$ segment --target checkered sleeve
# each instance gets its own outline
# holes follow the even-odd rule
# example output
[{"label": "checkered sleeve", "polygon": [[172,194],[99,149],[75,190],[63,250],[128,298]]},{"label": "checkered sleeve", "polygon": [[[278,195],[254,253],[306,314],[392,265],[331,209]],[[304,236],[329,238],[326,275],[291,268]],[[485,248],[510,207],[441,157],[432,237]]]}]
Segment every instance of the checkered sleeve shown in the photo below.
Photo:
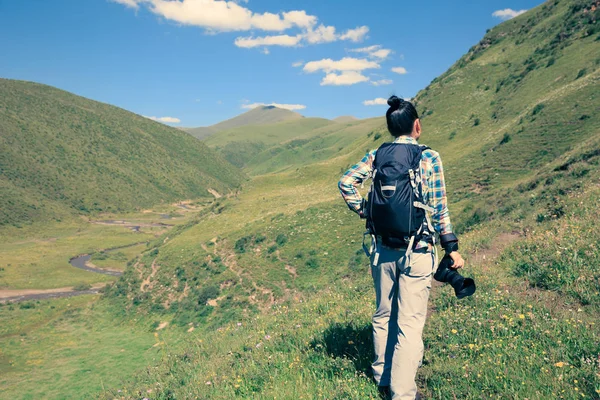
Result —
[{"label": "checkered sleeve", "polygon": [[350,209],[356,213],[360,213],[362,205],[362,197],[356,187],[369,177],[372,171],[376,150],[373,150],[364,156],[361,161],[351,167],[341,178],[338,184],[338,187],[342,196]]},{"label": "checkered sleeve", "polygon": [[441,235],[453,233],[453,228],[450,219],[443,168],[442,162],[439,154],[434,153],[430,161],[431,163],[431,176],[428,180],[429,192],[429,205],[435,209],[432,216],[432,223],[436,231]]}]

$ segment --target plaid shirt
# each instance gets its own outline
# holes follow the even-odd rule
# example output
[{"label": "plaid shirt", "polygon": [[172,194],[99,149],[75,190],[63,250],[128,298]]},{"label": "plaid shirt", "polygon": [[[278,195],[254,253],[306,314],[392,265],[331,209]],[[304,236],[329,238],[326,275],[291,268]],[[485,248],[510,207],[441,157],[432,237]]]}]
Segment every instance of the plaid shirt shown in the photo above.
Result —
[{"label": "plaid shirt", "polygon": [[[436,232],[441,235],[453,233],[449,212],[447,205],[446,190],[441,158],[438,153],[430,149],[428,149],[422,152],[421,165],[421,175],[423,179],[422,186],[424,203],[433,208],[434,212],[430,217],[433,226]],[[373,164],[377,150],[372,150],[358,163],[350,168],[341,178],[338,185],[341,193],[345,201],[351,210],[358,213],[361,212],[362,198],[356,187],[371,176],[373,169]],[[415,139],[407,136],[400,136],[394,141],[395,143],[418,144]],[[417,245],[417,249],[428,245],[426,242],[422,241]]]}]

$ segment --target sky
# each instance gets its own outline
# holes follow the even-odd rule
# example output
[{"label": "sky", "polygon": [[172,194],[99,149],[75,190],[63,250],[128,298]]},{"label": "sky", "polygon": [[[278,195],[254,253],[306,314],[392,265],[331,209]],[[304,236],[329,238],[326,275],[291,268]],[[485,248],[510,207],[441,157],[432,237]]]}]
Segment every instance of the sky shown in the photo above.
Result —
[{"label": "sky", "polygon": [[487,29],[541,4],[542,0],[429,1],[329,0],[37,0],[0,0],[0,77],[44,83],[95,100],[115,105],[173,126],[190,127],[207,126],[235,116],[261,104],[272,104],[311,116],[329,118],[347,115],[363,118],[386,114],[385,99],[393,94],[409,99],[446,70],[483,37]]}]

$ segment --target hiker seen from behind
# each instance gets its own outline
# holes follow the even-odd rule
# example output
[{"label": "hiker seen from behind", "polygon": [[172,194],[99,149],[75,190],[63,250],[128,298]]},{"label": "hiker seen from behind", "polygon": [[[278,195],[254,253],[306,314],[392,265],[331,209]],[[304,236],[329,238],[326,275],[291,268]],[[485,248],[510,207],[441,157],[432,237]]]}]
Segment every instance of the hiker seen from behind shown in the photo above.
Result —
[{"label": "hiker seen from behind", "polygon": [[[466,263],[458,251],[458,240],[454,233],[450,219],[442,162],[438,153],[418,143],[423,129],[416,109],[411,102],[392,96],[388,101],[389,108],[386,114],[387,126],[390,133],[396,140],[366,154],[364,158],[346,172],[339,182],[339,189],[349,208],[367,221],[368,234],[372,239],[371,245],[364,249],[369,255],[376,296],[376,310],[372,318],[375,359],[372,365],[373,376],[382,393],[390,393],[392,400],[414,400],[417,395],[415,377],[423,358],[424,347],[422,339],[432,278],[437,266],[435,247],[437,236],[454,272]],[[356,187],[372,177],[372,183],[367,200],[363,199]]]}]

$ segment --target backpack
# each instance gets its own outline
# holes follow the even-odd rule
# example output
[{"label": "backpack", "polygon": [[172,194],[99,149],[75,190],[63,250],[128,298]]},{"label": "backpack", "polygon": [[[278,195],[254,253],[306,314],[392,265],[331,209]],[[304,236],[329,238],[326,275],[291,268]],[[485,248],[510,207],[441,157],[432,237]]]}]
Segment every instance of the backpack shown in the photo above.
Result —
[{"label": "backpack", "polygon": [[413,144],[399,143],[384,143],[376,152],[373,167],[371,188],[367,197],[366,216],[368,233],[373,237],[380,237],[383,244],[393,248],[410,248],[420,240],[423,224],[429,222],[425,211],[433,211],[433,209],[423,204],[421,169],[420,165],[422,152],[430,147]]}]

